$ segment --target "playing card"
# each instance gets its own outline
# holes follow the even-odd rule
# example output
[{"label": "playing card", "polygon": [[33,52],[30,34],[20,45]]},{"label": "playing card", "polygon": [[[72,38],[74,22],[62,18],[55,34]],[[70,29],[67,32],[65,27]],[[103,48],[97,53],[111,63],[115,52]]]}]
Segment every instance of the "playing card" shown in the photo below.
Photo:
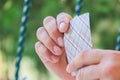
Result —
[{"label": "playing card", "polygon": [[[79,54],[80,54],[81,51],[88,50],[92,49],[92,42],[91,37],[90,24],[89,17],[89,13],[85,13],[85,14],[79,16],[75,16],[70,22],[70,27],[68,31],[69,32],[64,33],[64,38],[65,50],[67,55],[68,63],[69,63]],[[76,72],[73,72],[72,74],[74,77],[77,73],[77,70]]]}]

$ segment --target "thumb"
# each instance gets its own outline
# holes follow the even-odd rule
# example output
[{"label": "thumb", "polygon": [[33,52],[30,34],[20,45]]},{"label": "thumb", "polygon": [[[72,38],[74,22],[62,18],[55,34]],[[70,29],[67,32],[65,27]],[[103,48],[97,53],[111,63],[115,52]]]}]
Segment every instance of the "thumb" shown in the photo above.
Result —
[{"label": "thumb", "polygon": [[63,33],[68,31],[70,25],[70,21],[72,18],[69,14],[65,13],[60,13],[57,17],[58,30]]}]

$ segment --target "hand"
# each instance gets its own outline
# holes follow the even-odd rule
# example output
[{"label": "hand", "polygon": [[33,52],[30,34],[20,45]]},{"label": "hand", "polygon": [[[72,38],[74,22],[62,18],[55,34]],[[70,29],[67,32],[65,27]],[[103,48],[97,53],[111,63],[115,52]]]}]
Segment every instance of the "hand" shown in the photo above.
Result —
[{"label": "hand", "polygon": [[74,80],[74,76],[73,78],[68,72],[67,74],[66,68],[68,64],[66,58],[66,54],[64,50],[63,33],[67,31],[69,27],[69,23],[71,19],[71,16],[65,13],[60,13],[57,17],[57,19],[53,18],[54,17],[49,16],[44,19],[43,24],[44,27],[40,27],[37,31],[37,38],[41,41],[38,41],[35,45],[35,49],[38,55],[48,70],[52,72],[62,79],[63,80]]},{"label": "hand", "polygon": [[79,71],[76,77],[76,80],[120,80],[120,53],[119,51],[107,50],[100,50],[92,49],[94,50],[85,51],[81,52],[67,67],[67,71],[70,73],[79,69]]}]

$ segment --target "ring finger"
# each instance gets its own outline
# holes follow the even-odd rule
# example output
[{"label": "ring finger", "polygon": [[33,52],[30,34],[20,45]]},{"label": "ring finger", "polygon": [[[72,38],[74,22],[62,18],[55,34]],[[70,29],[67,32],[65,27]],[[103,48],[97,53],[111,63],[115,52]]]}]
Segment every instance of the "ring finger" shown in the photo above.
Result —
[{"label": "ring finger", "polygon": [[50,37],[46,31],[43,27],[42,27],[38,29],[37,32],[37,38],[50,50],[53,54],[57,55],[61,55],[62,53],[62,49],[57,45],[56,44]]},{"label": "ring finger", "polygon": [[43,22],[44,26],[46,30],[50,36],[59,46],[63,47],[64,46],[63,41],[63,34],[59,32],[57,26],[56,21],[53,17],[49,16],[45,18]]}]

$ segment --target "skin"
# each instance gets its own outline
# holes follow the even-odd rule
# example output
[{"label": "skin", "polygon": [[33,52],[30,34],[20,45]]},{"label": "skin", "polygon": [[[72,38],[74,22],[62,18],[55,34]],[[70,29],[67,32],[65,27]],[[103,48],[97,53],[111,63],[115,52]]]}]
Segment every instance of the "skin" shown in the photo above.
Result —
[{"label": "skin", "polygon": [[[120,80],[120,53],[119,51],[109,50],[91,49],[93,50],[85,51],[81,52],[78,56],[74,58],[70,64],[67,63],[66,55],[64,47],[64,43],[63,38],[64,34],[62,33],[67,32],[68,28],[69,30],[69,25],[71,18],[71,16],[66,13],[61,13],[57,15],[56,20],[54,17],[50,16],[46,17],[43,21],[43,27],[41,27],[37,30],[36,34],[39,41],[37,43],[36,41],[35,48],[36,52],[41,60],[44,64],[48,70],[56,75],[62,80]],[[79,69],[78,73],[75,77],[71,76],[71,72],[73,72],[77,70],[78,69]]]}]

